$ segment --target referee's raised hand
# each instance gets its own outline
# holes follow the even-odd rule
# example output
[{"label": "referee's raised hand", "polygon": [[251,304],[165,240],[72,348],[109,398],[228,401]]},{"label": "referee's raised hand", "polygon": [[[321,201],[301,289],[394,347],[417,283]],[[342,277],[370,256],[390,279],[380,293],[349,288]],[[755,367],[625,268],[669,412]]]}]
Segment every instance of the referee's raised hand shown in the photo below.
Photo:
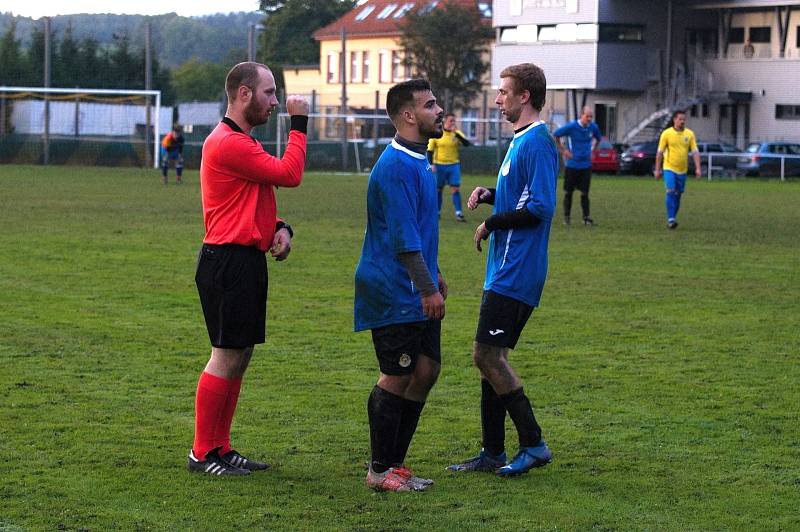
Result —
[{"label": "referee's raised hand", "polygon": [[307,116],[309,113],[309,104],[306,98],[299,95],[289,95],[286,100],[286,108],[289,115],[298,115]]}]

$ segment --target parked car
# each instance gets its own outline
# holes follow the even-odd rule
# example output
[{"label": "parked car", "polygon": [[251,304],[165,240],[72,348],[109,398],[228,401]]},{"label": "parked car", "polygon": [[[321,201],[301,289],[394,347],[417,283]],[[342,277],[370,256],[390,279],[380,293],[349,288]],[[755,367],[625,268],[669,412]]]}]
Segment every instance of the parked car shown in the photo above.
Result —
[{"label": "parked car", "polygon": [[606,172],[617,173],[619,170],[619,157],[617,151],[612,144],[604,137],[597,145],[591,156],[591,163],[592,171],[599,172]]},{"label": "parked car", "polygon": [[737,170],[749,176],[781,176],[781,159],[778,155],[787,155],[796,156],[784,159],[784,176],[800,176],[800,144],[784,142],[753,142],[744,150],[748,155],[740,156],[737,163]]},{"label": "parked car", "polygon": [[[708,174],[708,167],[709,153],[711,153],[712,175],[735,175],[737,172],[737,157],[733,154],[741,152],[736,146],[720,142],[711,142],[699,141],[697,144],[701,160],[701,172],[704,177]],[[688,175],[694,175],[694,161],[693,157],[689,157]]]},{"label": "parked car", "polygon": [[632,145],[624,151],[620,157],[620,173],[633,174],[641,175],[652,174],[654,170],[655,160],[658,145],[658,141],[647,141],[649,142],[637,143]]}]

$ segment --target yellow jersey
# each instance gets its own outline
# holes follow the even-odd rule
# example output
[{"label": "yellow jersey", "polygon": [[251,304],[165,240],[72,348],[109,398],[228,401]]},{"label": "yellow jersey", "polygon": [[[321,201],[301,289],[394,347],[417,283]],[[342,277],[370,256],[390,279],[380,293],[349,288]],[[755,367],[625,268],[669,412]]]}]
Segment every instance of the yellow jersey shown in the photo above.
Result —
[{"label": "yellow jersey", "polygon": [[673,126],[663,131],[659,139],[658,150],[663,153],[663,169],[672,171],[678,174],[686,174],[688,170],[688,161],[689,154],[698,150],[694,133],[690,129],[686,128],[680,131],[676,131]]},{"label": "yellow jersey", "polygon": [[434,153],[433,160],[433,164],[454,164],[459,162],[459,152],[462,142],[456,137],[456,132],[462,137],[466,137],[460,130],[450,131],[444,130],[442,138],[431,138],[428,144],[427,151]]}]

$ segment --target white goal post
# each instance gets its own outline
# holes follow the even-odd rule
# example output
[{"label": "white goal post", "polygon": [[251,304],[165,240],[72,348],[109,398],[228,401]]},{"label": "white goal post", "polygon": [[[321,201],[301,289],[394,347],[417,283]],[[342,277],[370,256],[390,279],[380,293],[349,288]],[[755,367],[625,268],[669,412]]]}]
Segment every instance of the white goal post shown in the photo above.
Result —
[{"label": "white goal post", "polygon": [[[148,96],[155,97],[154,118],[152,122],[153,132],[152,146],[153,150],[153,168],[159,168],[160,142],[160,136],[162,131],[160,127],[161,119],[161,90],[107,89],[71,88],[55,88],[8,86],[0,86],[0,101],[4,101],[12,94],[22,94],[41,95],[45,98],[50,95],[71,96],[78,98],[82,95],[91,96],[103,96],[110,97],[117,96],[126,97],[139,96],[143,97]],[[51,124],[44,124],[45,119],[41,119],[41,126],[48,135]],[[148,97],[146,105],[142,106],[147,110],[150,106]],[[76,129],[75,136],[80,133]]]}]

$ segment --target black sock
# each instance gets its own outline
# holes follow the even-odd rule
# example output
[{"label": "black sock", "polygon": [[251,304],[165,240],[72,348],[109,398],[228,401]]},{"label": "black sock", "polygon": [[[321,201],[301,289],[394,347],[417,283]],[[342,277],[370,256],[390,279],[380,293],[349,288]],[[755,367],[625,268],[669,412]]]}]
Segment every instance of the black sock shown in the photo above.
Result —
[{"label": "black sock", "polygon": [[566,192],[563,201],[564,216],[568,218],[570,216],[572,201],[572,194],[573,193],[569,192],[567,194]]},{"label": "black sock", "polygon": [[376,385],[373,389],[368,400],[368,413],[370,428],[371,452],[371,465],[374,472],[383,473],[391,466],[401,418],[403,405],[403,398],[384,390]]},{"label": "black sock", "polygon": [[582,194],[580,200],[584,218],[589,218],[590,214],[590,205],[589,198],[588,194]]},{"label": "black sock", "polygon": [[419,418],[426,403],[409,400],[404,398],[402,401],[402,413],[396,440],[394,456],[391,465],[394,466],[399,466],[403,464],[412,439],[417,427]]},{"label": "black sock", "polygon": [[519,437],[519,442],[521,447],[532,447],[538,445],[541,440],[541,429],[535,418],[531,404],[526,396],[522,387],[507,394],[499,396],[516,427]]},{"label": "black sock", "polygon": [[482,444],[485,451],[494,456],[504,453],[505,425],[506,410],[501,399],[487,380],[481,379],[482,392],[481,403]]}]

